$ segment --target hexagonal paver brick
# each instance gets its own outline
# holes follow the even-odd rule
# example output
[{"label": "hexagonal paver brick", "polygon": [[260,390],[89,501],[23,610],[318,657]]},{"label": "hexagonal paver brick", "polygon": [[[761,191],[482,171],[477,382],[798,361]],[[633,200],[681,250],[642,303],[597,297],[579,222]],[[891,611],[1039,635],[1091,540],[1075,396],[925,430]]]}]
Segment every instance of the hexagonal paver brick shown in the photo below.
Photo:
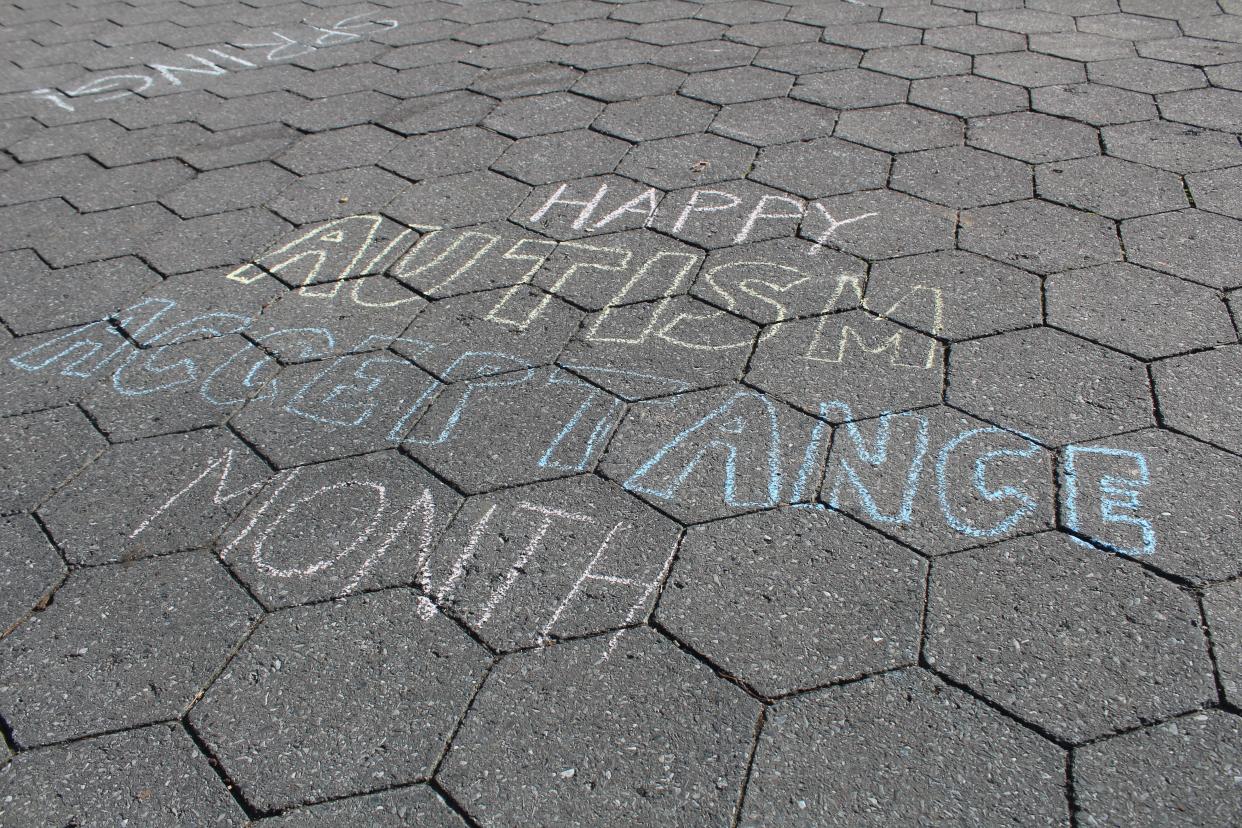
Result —
[{"label": "hexagonal paver brick", "polygon": [[1238,219],[1242,219],[1242,166],[1228,169],[1185,176],[1185,181],[1190,190],[1197,208],[1226,215]]},{"label": "hexagonal paver brick", "polygon": [[1184,208],[1188,205],[1182,181],[1175,175],[1115,158],[1098,156],[1078,160],[1040,165],[1036,170],[1036,190],[1041,198],[1075,207],[1112,218],[1123,219]]},{"label": "hexagonal paver brick", "polygon": [[264,208],[251,208],[193,218],[169,227],[149,238],[142,251],[142,256],[149,266],[166,275],[171,275],[242,263],[290,230],[289,224]]},{"label": "hexagonal paver brick", "polygon": [[1242,697],[1242,581],[1235,581],[1206,590],[1204,597],[1204,611],[1213,644],[1213,648],[1224,696],[1233,705]]},{"label": "hexagonal paver brick", "polygon": [[512,288],[492,290],[446,298],[425,307],[391,346],[393,350],[406,356],[428,372],[442,379],[464,352],[501,352],[522,367],[534,367],[552,364],[576,331],[585,314],[562,300],[527,285],[517,285]]},{"label": "hexagonal paver brick", "polygon": [[615,306],[587,316],[579,332],[563,351],[561,363],[572,366],[589,366],[607,371],[608,375],[595,379],[609,391],[627,400],[642,399],[651,395],[668,393],[665,383],[651,384],[644,375],[656,369],[665,380],[677,383],[681,390],[705,388],[739,380],[759,331],[757,326],[688,296],[677,296],[666,299]]},{"label": "hexagonal paver brick", "polygon": [[[1030,50],[1075,61],[1103,61],[1113,59],[1131,57],[1135,55],[1133,44],[1122,39],[1101,34],[1078,31],[1063,31],[1065,32],[1032,33],[1028,39]],[[1092,67],[1088,65],[1089,75]]]},{"label": "hexagonal paver brick", "polygon": [[712,132],[730,138],[759,146],[765,146],[825,137],[831,133],[836,122],[836,114],[831,110],[812,104],[787,98],[778,98],[727,105],[722,108],[710,127]]},{"label": "hexagonal paver brick", "polygon": [[799,232],[804,237],[872,261],[882,259],[953,248],[957,211],[894,191],[885,189],[830,197],[814,203],[814,210],[809,210]]},{"label": "hexagonal paver brick", "polygon": [[1106,150],[1111,155],[1177,173],[1202,172],[1242,164],[1242,149],[1235,136],[1185,125],[1161,121],[1143,121],[1101,128],[1101,135]]},{"label": "hexagonal paver brick", "polygon": [[1242,61],[1242,44],[1224,42],[1202,38],[1188,37],[1180,37],[1146,41],[1136,44],[1139,54],[1145,57],[1197,66],[1209,66]]},{"label": "hexagonal paver brick", "polygon": [[600,473],[683,522],[697,522],[786,504],[811,502],[827,445],[827,426],[751,389],[734,385],[712,390],[678,395],[633,406],[600,464]]},{"label": "hexagonal paver brick", "polygon": [[[189,720],[250,804],[263,811],[310,801],[364,792],[427,778],[491,662],[487,652],[439,612],[423,617],[413,591],[397,589],[336,602],[286,610],[267,618],[191,712]],[[308,715],[332,724],[309,733],[299,724]]]},{"label": "hexagonal paver brick", "polygon": [[1075,800],[1088,824],[1107,824],[1186,826],[1230,824],[1242,807],[1242,797],[1236,779],[1237,755],[1242,749],[1242,719],[1221,711],[1205,711],[1085,747],[1075,752],[1074,777]]},{"label": "hexagonal paver brick", "polygon": [[910,86],[909,103],[958,116],[968,118],[1025,110],[1030,99],[1026,89],[1008,83],[972,75],[915,80]]},{"label": "hexagonal paver brick", "polygon": [[1097,126],[1143,121],[1156,117],[1157,111],[1152,96],[1089,83],[1042,87],[1031,91],[1032,108],[1038,112],[1074,119]]},{"label": "hexagonal paver brick", "polygon": [[975,340],[955,346],[948,375],[946,401],[988,421],[1029,434],[1041,443],[1052,446],[1101,437],[1150,425],[1153,420],[1146,376],[1141,363],[1055,330],[1039,328]]},{"label": "hexagonal paver brick", "polygon": [[1095,61],[1087,65],[1088,74],[1092,82],[1149,94],[1173,92],[1206,86],[1207,82],[1202,70],[1192,67],[1138,57],[1129,57],[1112,60]]},{"label": "hexagonal paver brick", "polygon": [[585,636],[644,621],[650,612],[676,548],[680,527],[614,485],[590,474],[470,498],[436,548],[419,566],[406,569],[418,572],[420,586],[430,599],[474,630],[490,646],[502,651],[547,644],[553,639]]},{"label": "hexagonal paver brick", "polygon": [[524,138],[511,145],[492,166],[494,170],[510,175],[529,184],[536,185],[573,178],[611,173],[630,147],[625,142],[587,130],[574,130],[553,135]]},{"label": "hexagonal paver brick", "polygon": [[1065,758],[1061,750],[971,697],[920,670],[904,670],[780,703],[771,708],[760,736],[740,822],[741,826],[847,826],[927,819],[948,823],[969,823],[1002,820],[1049,827],[1069,824],[1063,789]]},{"label": "hexagonal paver brick", "polygon": [[906,152],[960,145],[963,139],[964,130],[961,122],[951,116],[903,104],[893,106],[845,111],[839,118],[835,133],[840,138],[888,152]]},{"label": "hexagonal paver brick", "polygon": [[390,111],[379,124],[404,135],[413,135],[429,133],[478,124],[496,107],[496,101],[482,95],[464,91],[452,91],[416,98]]},{"label": "hexagonal paver brick", "polygon": [[[265,353],[240,335],[228,335],[193,339],[186,342],[133,351],[117,362],[110,376],[80,402],[95,424],[115,443],[221,425],[262,387],[275,371]],[[237,366],[247,359],[256,367],[255,373],[240,377],[216,369]]]},{"label": "hexagonal paver brick", "polygon": [[810,509],[780,509],[718,521],[691,529],[683,542],[655,618],[677,638],[765,696],[772,697],[911,663],[916,660],[926,566],[917,556],[838,514]]},{"label": "hexagonal paver brick", "polygon": [[1025,164],[964,146],[926,151],[904,155],[894,161],[891,187],[951,207],[974,207],[1028,198],[1032,195],[1030,170]]},{"label": "hexagonal paver brick", "polygon": [[940,402],[943,384],[943,349],[932,339],[861,310],[784,323],[770,330],[757,347],[747,372],[747,381],[806,412],[836,420],[873,416]]},{"label": "hexagonal paver brick", "polygon": [[1104,34],[1115,38],[1127,40],[1141,40],[1165,38],[1178,35],[1179,31],[1177,24],[1171,20],[1163,20],[1141,14],[1115,13],[1106,13],[1084,17],[1077,24],[1080,31]]},{"label": "hexagonal paver brick", "polygon": [[1014,32],[1027,33],[1051,32],[1072,30],[1074,26],[1073,18],[1068,16],[1035,9],[1002,9],[991,11],[983,11],[978,14],[978,21],[980,25]]},{"label": "hexagonal paver brick", "polygon": [[163,196],[160,202],[183,218],[190,218],[225,211],[257,206],[275,198],[296,180],[293,174],[269,162],[262,162],[203,172],[187,183]]},{"label": "hexagonal paver brick", "polygon": [[788,238],[733,246],[709,253],[691,292],[704,301],[762,325],[770,325],[790,319],[807,317],[844,309],[859,307],[866,274],[866,262],[840,252],[822,248],[801,239]]},{"label": "hexagonal paver brick", "polygon": [[813,141],[787,144],[763,149],[759,154],[749,175],[751,179],[808,198],[815,198],[883,187],[888,175],[888,159],[884,154],[833,138],[822,138]]},{"label": "hexagonal paver brick", "polygon": [[53,591],[63,579],[67,571],[64,562],[33,519],[23,515],[0,520],[0,601],[0,632],[7,633],[17,626],[28,613],[46,605]]},{"label": "hexagonal paver brick", "polygon": [[1045,274],[1121,260],[1121,252],[1114,223],[1104,218],[1035,200],[1024,201],[963,211],[960,220],[959,242],[962,248],[1041,274]]},{"label": "hexagonal paver brick", "polygon": [[755,157],[755,148],[714,135],[703,134],[662,139],[639,144],[628,152],[617,168],[617,172],[664,190],[712,184],[745,175]]},{"label": "hexagonal paver brick", "polygon": [[623,101],[607,105],[593,125],[596,130],[630,141],[643,141],[701,132],[710,124],[715,116],[716,108],[709,104],[684,98],[678,95],[669,94]]},{"label": "hexagonal paver brick", "polygon": [[575,82],[572,88],[577,93],[608,102],[613,102],[675,92],[686,78],[685,74],[667,68],[637,64],[596,70],[585,73]]},{"label": "hexagonal paver brick", "polygon": [[419,785],[297,809],[254,823],[258,828],[324,828],[344,824],[363,824],[386,828],[403,828],[403,826],[416,825],[426,828],[463,828],[468,824],[428,785]]},{"label": "hexagonal paver brick", "polygon": [[1040,324],[1041,316],[1039,279],[1026,272],[964,251],[942,251],[877,262],[871,267],[866,290],[866,306],[873,311],[929,335],[951,340],[967,339]]},{"label": "hexagonal paver brick", "polygon": [[[651,223],[664,196],[663,192],[651,186],[618,175],[604,175],[558,182],[536,187],[520,205],[511,218],[512,222],[551,239],[562,241],[582,239],[595,234],[643,228]],[[527,246],[538,247],[538,241],[530,240]]]},{"label": "hexagonal paver brick", "polygon": [[[447,382],[430,405],[422,402],[412,411],[418,422],[401,444],[408,453],[460,490],[470,493],[493,491],[508,486],[557,478],[592,469],[624,409],[620,400],[561,368],[513,370],[522,363],[497,352],[465,353],[443,375]],[[565,363],[587,377],[623,372]],[[665,388],[670,381],[645,373],[645,380]]]},{"label": "hexagonal paver brick", "polygon": [[478,127],[469,126],[457,129],[417,136],[394,142],[377,162],[383,168],[409,179],[436,178],[483,170],[496,160],[513,141]]},{"label": "hexagonal paver brick", "polygon": [[241,827],[249,823],[247,817],[185,731],[178,725],[158,725],[22,754],[0,771],[1,816],[24,825],[84,825],[101,822],[117,824],[156,824],[169,821]]},{"label": "hexagonal paver brick", "polygon": [[793,79],[782,73],[753,66],[746,66],[694,74],[681,86],[680,95],[721,105],[785,97],[792,86]]},{"label": "hexagonal paver brick", "polygon": [[853,109],[905,103],[910,87],[910,82],[904,79],[864,69],[847,68],[819,73],[801,75],[789,96],[836,109]]},{"label": "hexagonal paver brick", "polygon": [[866,22],[831,26],[825,31],[824,38],[826,42],[839,44],[865,50],[918,43],[921,35],[916,28],[882,23]]},{"label": "hexagonal paver brick", "polygon": [[[281,469],[312,462],[341,458],[398,445],[424,400],[434,391],[437,382],[408,359],[388,351],[374,351],[302,363],[283,368],[263,393],[251,399],[231,420],[232,426],[271,463]],[[299,347],[308,342],[317,344],[323,335],[317,330],[302,339],[303,330],[293,330],[289,347]]]},{"label": "hexagonal paver brick", "polygon": [[303,224],[371,212],[377,212],[385,207],[396,197],[409,189],[408,181],[372,166],[298,177],[296,181],[267,202],[273,211],[294,224]]},{"label": "hexagonal paver brick", "polygon": [[1126,246],[1126,257],[1134,263],[1218,288],[1242,287],[1242,222],[1215,214],[1192,209],[1124,221],[1120,230]]},{"label": "hexagonal paver brick", "polygon": [[577,823],[707,826],[727,822],[733,814],[753,739],[759,704],[650,630],[623,632],[617,639],[595,638],[513,656],[502,661],[484,684],[437,778],[464,808],[487,826],[529,819],[536,824]]},{"label": "hexagonal paver brick", "polygon": [[102,451],[107,443],[81,411],[73,407],[66,407],[0,420],[0,514],[31,510],[52,493],[55,488]]},{"label": "hexagonal paver brick", "polygon": [[1077,83],[1088,80],[1082,64],[1046,55],[1029,52],[1014,52],[998,54],[981,55],[975,58],[974,73],[980,76],[1026,87],[1037,87]]},{"label": "hexagonal paver brick", "polygon": [[1196,708],[1215,697],[1215,687],[1196,602],[1170,584],[1129,563],[1090,547],[1078,546],[1064,534],[1048,532],[957,555],[932,566],[925,651],[928,664],[1022,719],[1065,741],[1078,742]]},{"label": "hexagonal paver brick", "polygon": [[949,76],[969,71],[972,60],[967,56],[925,45],[906,45],[868,50],[860,65],[864,68],[909,79]]},{"label": "hexagonal paver brick", "polygon": [[1031,163],[1041,163],[1100,154],[1097,130],[1083,124],[1034,112],[1018,112],[975,119],[970,122],[967,144]]},{"label": "hexagonal paver brick", "polygon": [[129,256],[55,270],[49,269],[31,250],[20,250],[0,255],[0,288],[6,295],[5,307],[0,310],[0,318],[14,333],[21,335],[92,322],[104,318],[130,303],[145,291],[160,283],[158,275],[136,258]]},{"label": "hexagonal paver brick", "polygon": [[[653,301],[685,292],[697,271],[703,252],[645,228],[595,235],[586,240],[561,243],[547,258],[532,278],[533,285],[563,298],[577,306],[593,311],[644,301]],[[521,319],[521,314],[511,314],[512,318]]]},{"label": "hexagonal paver brick", "polygon": [[748,180],[731,180],[707,187],[690,187],[669,193],[661,202],[650,226],[658,231],[709,251],[749,242],[794,236],[811,208],[804,200],[777,189]]},{"label": "hexagonal paver brick", "polygon": [[[1061,519],[1066,527],[1106,549],[1144,560],[1146,565],[1190,583],[1203,584],[1236,576],[1242,569],[1232,551],[1237,541],[1237,507],[1231,494],[1242,479],[1242,460],[1189,438],[1166,431],[1148,430],[1066,449],[1062,464]],[[1115,497],[1119,492],[1134,496],[1129,504]]]},{"label": "hexagonal paver brick", "polygon": [[[877,528],[928,555],[936,555],[1052,527],[1055,499],[1051,453],[1022,437],[942,406],[882,416],[878,419],[844,423],[836,428],[820,498],[822,502]],[[839,406],[832,414],[848,417],[849,411]]]},{"label": "hexagonal paver brick", "polygon": [[460,505],[462,498],[412,461],[393,452],[385,452],[298,468],[276,475],[220,538],[220,555],[237,577],[269,608],[302,604],[407,583],[428,554]]},{"label": "hexagonal paver brick", "polygon": [[491,129],[514,138],[521,138],[583,128],[589,125],[603,109],[602,104],[584,97],[564,92],[552,92],[547,94],[514,99],[503,102],[482,121],[483,125]]},{"label": "hexagonal paver brick", "polygon": [[855,49],[822,43],[800,43],[780,46],[761,48],[753,61],[755,65],[797,75],[857,67],[863,54]]},{"label": "hexagonal paver brick", "polygon": [[1162,419],[1167,425],[1237,453],[1242,451],[1242,418],[1239,414],[1239,403],[1242,399],[1242,347],[1232,346],[1163,361],[1153,366],[1152,372]]},{"label": "hexagonal paver brick", "polygon": [[1142,359],[1155,359],[1237,340],[1227,309],[1217,293],[1170,276],[1126,263],[1115,264],[1056,274],[1047,279],[1045,296],[1049,323],[1078,335],[1126,352]]},{"label": "hexagonal paver brick", "polygon": [[27,621],[0,645],[4,666],[0,671],[0,708],[19,745],[37,745],[179,717],[220,668],[261,611],[209,553],[195,552],[131,564],[79,570],[59,589],[53,604]]},{"label": "hexagonal paver brick", "polygon": [[355,166],[365,166],[376,164],[402,142],[400,138],[392,133],[373,125],[368,124],[309,135],[300,140],[278,158],[279,164],[298,174],[311,174]]},{"label": "hexagonal paver brick", "polygon": [[554,242],[507,222],[497,222],[426,233],[387,270],[388,274],[419,293],[434,300],[502,287],[510,287],[528,282],[531,275],[556,246]]},{"label": "hexagonal paver brick", "polygon": [[976,25],[967,24],[927,30],[923,42],[928,45],[972,55],[1008,52],[1022,49],[1025,45],[1025,38],[1019,33],[1003,31]]},{"label": "hexagonal paver brick", "polygon": [[[353,353],[377,350],[384,347],[400,334],[414,315],[427,304],[425,300],[397,280],[383,276],[367,276],[359,279],[301,286],[285,293],[272,302],[246,331],[249,337],[262,344],[283,362],[295,362]],[[320,346],[310,353],[301,350],[299,342],[283,343],[284,332],[318,329],[329,333]]]},{"label": "hexagonal paver brick", "polygon": [[702,41],[698,42],[662,47],[651,61],[657,65],[690,73],[696,73],[744,66],[750,63],[758,49],[743,44],[718,41]]},{"label": "hexagonal paver brick", "polygon": [[38,510],[39,516],[71,564],[92,564],[140,558],[149,555],[207,546],[270,476],[270,470],[234,436],[219,428],[113,446]]}]

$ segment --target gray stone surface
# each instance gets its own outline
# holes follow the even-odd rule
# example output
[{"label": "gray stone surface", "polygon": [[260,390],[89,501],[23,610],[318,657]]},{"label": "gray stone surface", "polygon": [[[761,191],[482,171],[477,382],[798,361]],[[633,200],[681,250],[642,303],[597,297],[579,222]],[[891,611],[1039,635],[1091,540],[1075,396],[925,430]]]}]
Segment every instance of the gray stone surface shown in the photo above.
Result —
[{"label": "gray stone surface", "polygon": [[0,475],[0,513],[6,514],[34,509],[58,487],[101,452],[108,445],[78,408],[65,407],[27,415],[0,420]]},{"label": "gray stone surface", "polygon": [[[612,369],[572,364],[575,373],[559,368],[521,369],[521,361],[500,353],[465,354],[444,376],[444,385],[430,404],[416,410],[417,421],[400,445],[405,451],[465,493],[490,492],[518,484],[553,479],[593,468],[622,414],[623,406],[616,397],[578,376],[615,377]],[[663,385],[669,381],[654,377]]]},{"label": "gray stone surface", "polygon": [[983,335],[1028,327],[1040,321],[1039,280],[1029,273],[964,251],[942,251],[877,262],[870,269],[866,290],[867,308],[925,334],[951,340],[970,339]]},{"label": "gray stone surface", "polygon": [[[1153,568],[1198,585],[1231,578],[1242,572],[1232,552],[1238,535],[1236,498],[1231,494],[1236,488],[1242,465],[1238,458],[1183,436],[1164,431],[1148,430],[1086,445],[1074,460],[1073,468],[1064,467],[1061,494],[1061,519],[1068,527],[1108,549],[1138,557]],[[1110,507],[1109,478],[1113,478],[1122,490],[1135,492],[1136,504],[1130,508]],[[1069,484],[1070,471],[1078,482]]]},{"label": "gray stone surface", "polygon": [[1038,200],[1030,200],[964,211],[961,217],[959,242],[962,249],[981,254],[1040,274],[1044,274],[1120,260],[1121,252],[1114,223],[1103,218]]},{"label": "gray stone surface", "polygon": [[[266,620],[190,713],[190,722],[252,805],[265,810],[427,779],[491,661],[486,652],[441,614],[422,620],[414,592],[399,589],[281,612]],[[332,724],[307,733],[300,722],[306,715]]]},{"label": "gray stone surface", "polygon": [[1218,711],[1206,711],[1092,745],[1076,752],[1074,766],[1075,793],[1087,826],[1120,823],[1137,826],[1227,825],[1235,819],[1242,802],[1235,782],[1238,752],[1242,749],[1242,724],[1237,716]]},{"label": "gray stone surface", "polygon": [[1225,698],[1231,703],[1235,703],[1242,695],[1242,600],[1242,582],[1236,581],[1220,585],[1206,591],[1204,598],[1205,617],[1210,631],[1217,668]]},{"label": "gray stone surface", "polygon": [[185,731],[178,726],[158,725],[25,753],[0,770],[0,818],[18,825],[171,824],[191,823],[231,826],[247,825],[247,818]]},{"label": "gray stone surface", "polygon": [[694,523],[780,505],[811,502],[827,448],[825,424],[799,413],[777,401],[742,386],[726,387],[633,405],[601,461],[599,472],[682,522]]},{"label": "gray stone surface", "polygon": [[1216,292],[1161,273],[1125,263],[1118,263],[1055,274],[1047,279],[1045,293],[1047,316],[1049,324],[1143,359],[1155,359],[1237,341],[1227,310]]},{"label": "gray stone surface", "polygon": [[1140,428],[1153,422],[1146,375],[1140,363],[1063,333],[1046,329],[1031,329],[973,341],[955,348],[949,369],[946,401],[990,422],[1023,432],[1048,445],[1059,445]]},{"label": "gray stone surface", "polygon": [[839,514],[796,506],[732,518],[691,528],[683,542],[655,617],[674,636],[767,698],[914,663],[917,654],[926,566],[916,555],[890,542],[877,543],[873,534]]},{"label": "gray stone surface", "polygon": [[[1166,769],[1113,774],[1090,805],[1046,742],[1105,747],[1116,730],[1145,736],[1207,708],[1236,714],[1240,456],[1238,329],[1242,319],[1242,0],[495,0],[347,5],[334,0],[149,0],[143,3],[12,3],[0,7],[0,559],[0,647],[72,615],[74,632],[32,646],[22,678],[67,732],[144,737],[154,718],[187,729],[205,789],[164,749],[83,750],[67,784],[49,770],[0,794],[0,824],[368,823],[745,825],[1215,822],[1237,787],[1218,747],[1202,751],[1202,772],[1144,746]],[[228,618],[204,610],[188,634],[211,653],[165,642],[163,612],[212,590],[133,583],[108,593],[99,579],[202,559],[277,635],[215,691],[214,736],[196,730],[186,711],[242,643],[211,636]],[[914,615],[923,573],[957,572],[952,639],[954,670],[928,664],[932,636]],[[515,723],[512,739],[481,719],[459,764],[435,773],[490,662],[508,676],[486,713]],[[1,713],[0,766],[14,767],[88,743],[30,744],[40,721]],[[749,755],[784,710],[828,710],[770,761]],[[1011,578],[979,562],[1048,536],[1065,549]],[[65,685],[59,647],[75,640],[119,678]],[[442,691],[403,664],[430,660],[469,687]],[[644,643],[608,656],[620,670],[584,678],[620,631]],[[743,705],[720,734],[704,694]],[[633,701],[611,731],[591,729],[622,691]],[[399,593],[401,612],[349,610]],[[204,675],[193,690],[177,683],[186,658]],[[45,816],[28,814],[50,785],[59,789]],[[534,721],[506,698],[538,699]]]},{"label": "gray stone surface", "polygon": [[1177,211],[1123,222],[1121,230],[1128,259],[1135,263],[1217,288],[1242,287],[1242,258],[1242,222],[1212,213],[1196,210]]},{"label": "gray stone surface", "polygon": [[1065,759],[1062,751],[958,689],[946,685],[921,670],[904,670],[780,703],[771,708],[762,731],[740,824],[746,826],[888,825],[895,820],[912,823],[1068,825],[1069,814],[1062,795]]},{"label": "gray stone surface", "polygon": [[[834,509],[840,510],[930,556],[942,554],[1052,527],[1055,497],[1051,452],[1041,449],[1025,437],[991,426],[945,406],[898,413],[836,426],[819,500]],[[848,419],[848,412],[837,410],[829,414]]]},{"label": "gray stone surface", "polygon": [[59,589],[50,607],[34,615],[0,644],[4,666],[0,675],[0,707],[19,745],[39,745],[179,717],[209,682],[259,615],[259,609],[209,553],[194,552],[135,563],[79,570]]},{"label": "gray stone surface", "polygon": [[510,489],[500,493],[470,497],[443,538],[405,572],[418,571],[419,585],[426,597],[472,628],[488,645],[503,652],[545,644],[552,640],[598,633],[641,622],[648,616],[667,572],[680,532],[678,525],[596,476],[585,475]]},{"label": "gray stone surface", "polygon": [[220,428],[113,446],[39,508],[38,515],[71,564],[92,564],[127,560],[209,545],[272,473],[239,439]]},{"label": "gray stone surface", "polygon": [[541,824],[613,824],[619,820],[639,827],[675,823],[690,826],[727,824],[736,807],[735,792],[745,772],[760,705],[651,630],[624,632],[613,645],[610,637],[595,638],[513,656],[494,669],[479,694],[439,773],[440,782],[485,826],[528,820]]},{"label": "gray stone surface", "polygon": [[412,461],[396,452],[383,452],[296,468],[272,478],[222,535],[219,542],[220,555],[240,581],[269,609],[301,604],[407,583],[432,549],[461,504],[459,496]]},{"label": "gray stone surface", "polygon": [[4,562],[0,581],[0,630],[6,633],[11,632],[27,615],[45,605],[55,588],[60,584],[66,573],[64,562],[33,519],[25,516],[16,516],[0,520],[0,562]]},{"label": "gray stone surface", "polygon": [[[861,310],[784,323],[768,330],[772,335],[758,344],[748,372],[748,382],[810,414],[819,414],[821,405],[842,402],[854,417],[867,417],[941,402],[943,383],[943,349],[932,338]],[[836,421],[840,414],[829,414]]]},{"label": "gray stone surface", "polygon": [[1236,453],[1242,452],[1242,420],[1239,416],[1236,401],[1242,394],[1238,370],[1242,362],[1242,349],[1235,346],[1195,354],[1160,362],[1152,367],[1156,395],[1163,421],[1169,426]]},{"label": "gray stone surface", "polygon": [[416,785],[387,792],[362,796],[291,810],[278,817],[274,817],[254,823],[265,828],[329,828],[345,823],[359,823],[384,828],[459,828],[467,824],[450,808],[438,794],[426,785]]},{"label": "gray stone surface", "polygon": [[1058,739],[1080,742],[1203,706],[1216,696],[1211,667],[1197,605],[1188,595],[1136,566],[1056,533],[1045,533],[954,556],[933,566],[928,606],[926,656],[927,664]]}]

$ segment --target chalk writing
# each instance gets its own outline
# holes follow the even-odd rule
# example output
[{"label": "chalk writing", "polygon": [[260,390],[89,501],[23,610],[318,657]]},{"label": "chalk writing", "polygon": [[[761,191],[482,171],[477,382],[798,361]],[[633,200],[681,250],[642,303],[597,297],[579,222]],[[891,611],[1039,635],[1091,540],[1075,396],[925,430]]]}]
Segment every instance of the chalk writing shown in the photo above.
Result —
[{"label": "chalk writing", "polygon": [[[188,79],[196,77],[218,77],[267,64],[284,62],[328,47],[365,40],[373,34],[398,27],[398,21],[390,19],[374,19],[373,13],[365,12],[346,17],[327,25],[302,24],[308,31],[292,36],[280,31],[270,31],[242,36],[228,44],[185,54],[180,63],[150,63],[140,68],[148,71],[129,71],[100,76],[61,89],[39,88],[28,93],[63,111],[74,112],[82,102],[103,102],[183,87]],[[237,54],[225,48],[241,52]]]}]

